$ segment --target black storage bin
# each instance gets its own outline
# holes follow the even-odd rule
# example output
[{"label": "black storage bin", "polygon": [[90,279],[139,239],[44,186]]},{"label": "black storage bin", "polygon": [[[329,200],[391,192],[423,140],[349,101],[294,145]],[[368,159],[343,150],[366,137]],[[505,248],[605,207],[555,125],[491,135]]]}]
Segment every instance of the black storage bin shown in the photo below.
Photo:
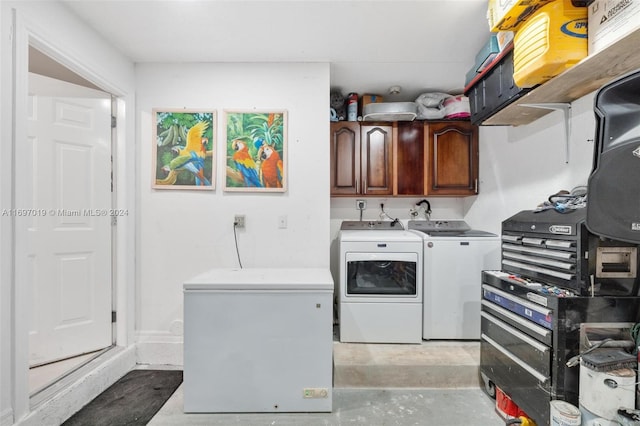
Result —
[{"label": "black storage bin", "polygon": [[640,179],[640,69],[604,85],[596,94],[594,105],[596,120],[596,130],[593,168],[588,181],[588,196],[586,226],[594,234],[609,238],[640,244],[640,190],[638,186]]},{"label": "black storage bin", "polygon": [[531,89],[524,89],[517,86],[513,79],[513,48],[507,47],[505,51],[495,59],[493,64],[471,82],[465,90],[465,96],[469,97],[470,107],[470,121],[476,125],[480,125],[485,120],[510,103],[527,93]]}]

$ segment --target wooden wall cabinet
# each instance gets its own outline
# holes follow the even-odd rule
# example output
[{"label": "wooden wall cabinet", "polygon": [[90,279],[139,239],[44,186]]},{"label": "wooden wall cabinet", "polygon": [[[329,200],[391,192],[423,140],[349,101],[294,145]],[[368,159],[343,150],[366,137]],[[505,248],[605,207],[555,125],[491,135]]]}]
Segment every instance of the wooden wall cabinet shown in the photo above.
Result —
[{"label": "wooden wall cabinet", "polygon": [[409,122],[397,122],[397,131],[396,142],[394,146],[395,150],[394,174],[396,178],[396,187],[395,194],[408,196],[415,195],[419,196],[426,194],[426,170],[428,170],[428,159],[425,154],[427,153],[425,138],[425,124],[421,121],[413,121]]},{"label": "wooden wall cabinet", "polygon": [[372,124],[362,125],[358,122],[336,122],[331,124],[331,195],[391,195],[393,191],[392,170],[392,143],[393,128],[392,124],[376,125]]},{"label": "wooden wall cabinet", "polygon": [[392,170],[392,164],[393,126],[389,124],[384,125],[361,125],[361,163],[362,195],[389,195],[393,194]]},{"label": "wooden wall cabinet", "polygon": [[478,194],[478,128],[467,121],[414,121],[377,124],[350,122],[331,122],[331,195],[400,196],[465,196]]},{"label": "wooden wall cabinet", "polygon": [[478,191],[478,175],[479,153],[478,132],[477,127],[468,122],[425,122],[425,130],[428,151],[427,155],[428,161],[426,179],[426,195],[438,195],[463,196],[476,195]]},{"label": "wooden wall cabinet", "polygon": [[330,182],[332,195],[359,195],[360,163],[360,123],[342,121],[342,122],[331,122],[331,132],[330,161],[331,175]]}]

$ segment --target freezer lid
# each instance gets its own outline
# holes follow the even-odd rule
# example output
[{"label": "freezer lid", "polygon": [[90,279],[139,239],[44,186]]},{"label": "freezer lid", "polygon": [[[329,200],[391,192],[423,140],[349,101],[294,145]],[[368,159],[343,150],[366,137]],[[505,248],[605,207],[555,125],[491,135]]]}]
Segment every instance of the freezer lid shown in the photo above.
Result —
[{"label": "freezer lid", "polygon": [[268,291],[273,290],[280,291],[284,290],[307,291],[333,291],[334,287],[333,279],[329,269],[314,268],[216,268],[186,280],[183,285],[183,290],[253,290]]}]

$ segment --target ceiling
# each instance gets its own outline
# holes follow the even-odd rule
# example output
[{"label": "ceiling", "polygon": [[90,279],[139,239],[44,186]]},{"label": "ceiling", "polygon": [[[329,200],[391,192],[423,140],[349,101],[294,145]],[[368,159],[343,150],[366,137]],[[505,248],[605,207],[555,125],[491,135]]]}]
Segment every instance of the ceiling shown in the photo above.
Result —
[{"label": "ceiling", "polygon": [[[487,0],[344,0],[340,1],[324,0],[175,0],[171,1],[149,0],[59,0],[118,50],[136,63],[171,62],[319,62],[330,64],[331,88],[346,94],[350,92],[384,95],[386,101],[413,101],[420,93],[439,91],[454,94],[462,93],[466,71],[473,65],[475,55],[488,39],[490,33],[486,18]],[[389,95],[390,86],[401,86],[400,94]]]}]

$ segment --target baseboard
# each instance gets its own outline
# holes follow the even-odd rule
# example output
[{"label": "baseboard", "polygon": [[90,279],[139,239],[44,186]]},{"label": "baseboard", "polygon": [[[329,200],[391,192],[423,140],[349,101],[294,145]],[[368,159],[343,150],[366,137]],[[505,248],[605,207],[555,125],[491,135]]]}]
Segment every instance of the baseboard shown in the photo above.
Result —
[{"label": "baseboard", "polygon": [[136,366],[135,347],[131,346],[126,348],[116,347],[92,361],[56,384],[52,394],[44,397],[39,401],[31,400],[32,410],[28,416],[16,423],[16,425],[27,426],[38,426],[56,424],[60,424],[109,387],[125,374]]},{"label": "baseboard", "polygon": [[136,355],[138,364],[160,365],[183,366],[183,337],[171,333],[157,332],[139,332],[136,336]]}]

